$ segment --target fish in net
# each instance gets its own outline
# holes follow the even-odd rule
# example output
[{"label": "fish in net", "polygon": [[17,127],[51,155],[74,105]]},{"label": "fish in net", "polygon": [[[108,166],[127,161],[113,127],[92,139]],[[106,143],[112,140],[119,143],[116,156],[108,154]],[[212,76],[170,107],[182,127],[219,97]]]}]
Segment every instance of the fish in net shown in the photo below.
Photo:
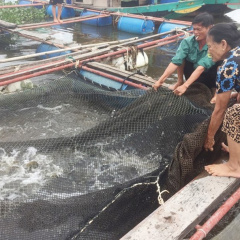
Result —
[{"label": "fish in net", "polygon": [[[178,97],[164,87],[157,91],[149,90],[108,91],[81,80],[72,72],[67,76],[26,91],[0,96],[1,131],[0,150],[2,174],[0,203],[1,209],[0,224],[1,228],[0,239],[72,239],[119,239],[193,178],[202,171],[204,165],[217,159],[219,155],[219,149],[206,153],[202,147],[206,134],[208,123],[213,107],[209,102],[213,93],[205,86],[199,83],[192,84],[184,96]],[[218,131],[216,143],[225,141],[225,135]]]}]

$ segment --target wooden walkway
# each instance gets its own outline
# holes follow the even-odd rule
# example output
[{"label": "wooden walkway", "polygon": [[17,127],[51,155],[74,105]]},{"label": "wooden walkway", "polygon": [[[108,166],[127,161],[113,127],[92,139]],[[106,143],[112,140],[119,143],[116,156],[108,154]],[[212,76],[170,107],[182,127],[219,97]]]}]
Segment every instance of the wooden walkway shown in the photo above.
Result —
[{"label": "wooden walkway", "polygon": [[[232,190],[240,186],[240,179],[225,177],[216,177],[210,176],[205,172],[199,177],[191,182],[183,188],[156,210],[129,232],[120,239],[123,240],[144,240],[148,239],[155,240],[160,240],[184,239],[188,233],[195,229],[195,226],[201,222],[204,218],[222,202],[224,198],[230,194]],[[213,240],[231,240],[228,238],[217,238]],[[232,238],[236,240],[240,238]]]}]

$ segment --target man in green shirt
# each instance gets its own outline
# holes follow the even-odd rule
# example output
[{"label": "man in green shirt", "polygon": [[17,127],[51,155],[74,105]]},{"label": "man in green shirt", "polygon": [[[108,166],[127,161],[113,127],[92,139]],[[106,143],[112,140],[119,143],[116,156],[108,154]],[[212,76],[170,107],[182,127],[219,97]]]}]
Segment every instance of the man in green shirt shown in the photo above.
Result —
[{"label": "man in green shirt", "polygon": [[[216,88],[216,78],[217,66],[208,55],[208,48],[206,44],[206,37],[209,30],[213,25],[213,18],[211,14],[205,13],[200,13],[194,18],[192,23],[194,35],[187,38],[183,39],[175,55],[161,77],[155,83],[152,87],[156,90],[161,87],[165,80],[172,74],[177,70],[178,77],[178,81],[175,85],[168,87],[175,92],[174,93],[178,95],[182,95],[191,84],[196,81],[204,84],[210,88]],[[186,81],[183,84],[183,76],[185,76]]]}]

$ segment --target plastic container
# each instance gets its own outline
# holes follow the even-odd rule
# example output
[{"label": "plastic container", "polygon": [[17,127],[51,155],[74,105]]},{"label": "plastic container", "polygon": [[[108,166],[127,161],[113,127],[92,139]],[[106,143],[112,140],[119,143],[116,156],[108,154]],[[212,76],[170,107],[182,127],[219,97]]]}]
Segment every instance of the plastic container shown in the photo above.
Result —
[{"label": "plastic container", "polygon": [[175,29],[178,28],[188,27],[189,30],[190,28],[191,30],[192,26],[179,24],[166,22],[164,22],[159,26],[158,30],[158,33],[162,33],[170,31]]},{"label": "plastic container", "polygon": [[[33,4],[37,4],[40,2],[35,2],[24,0],[20,0],[18,4],[20,5]],[[39,9],[43,8],[43,6],[32,6]]]},{"label": "plastic container", "polygon": [[[38,47],[36,51],[36,53],[40,53],[50,51],[57,50],[61,49],[56,47],[55,46],[43,43],[41,43]],[[41,59],[46,59],[59,56],[69,54],[67,53],[71,53],[71,51],[64,51],[62,52],[54,53],[41,56],[38,57]]]},{"label": "plastic container", "polygon": [[154,22],[150,20],[139,19],[135,18],[125,17],[121,17],[118,22],[118,30],[127,32],[131,33],[140,34],[146,34],[151,33],[154,31],[155,27]]},{"label": "plastic container", "polygon": [[[179,24],[166,22],[164,22],[159,26],[158,33],[170,32],[169,31],[179,28],[183,28],[186,27],[188,28],[183,31],[192,29],[192,26]],[[160,48],[166,51],[173,52],[175,52],[177,49],[179,45],[179,41],[180,41],[184,38],[179,37],[178,40],[178,42],[169,43],[169,44],[162,46]],[[174,35],[174,33],[169,33],[171,34],[165,34],[161,36],[161,38],[165,38]]]},{"label": "plastic container", "polygon": [[[112,23],[112,17],[110,16],[108,17],[103,17],[89,20],[83,21],[82,22],[82,23],[90,25],[99,26],[104,26],[111,25]],[[80,16],[97,15],[101,14],[99,12],[89,11],[84,11],[82,12],[81,12]]]},{"label": "plastic container", "polygon": [[[62,9],[61,18],[64,19],[68,18],[75,17],[75,13],[74,9],[70,8],[68,8],[62,7]],[[52,17],[53,17],[52,9],[52,5],[48,5],[46,9],[47,15],[48,15]],[[58,12],[58,7],[56,5],[56,16]]]}]

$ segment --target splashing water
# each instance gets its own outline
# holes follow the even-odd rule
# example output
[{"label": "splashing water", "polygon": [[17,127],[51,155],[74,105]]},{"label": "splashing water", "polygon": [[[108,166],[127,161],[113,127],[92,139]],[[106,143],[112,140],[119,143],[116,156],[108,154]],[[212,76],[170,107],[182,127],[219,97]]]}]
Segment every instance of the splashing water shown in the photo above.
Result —
[{"label": "splashing water", "polygon": [[0,173],[1,177],[0,184],[0,200],[14,200],[17,198],[21,198],[26,197],[34,193],[42,187],[49,180],[55,177],[57,177],[63,174],[63,169],[57,165],[53,164],[53,160],[48,156],[37,153],[37,149],[33,147],[29,147],[21,157],[19,151],[13,151],[8,155],[3,148],[0,149]]}]

